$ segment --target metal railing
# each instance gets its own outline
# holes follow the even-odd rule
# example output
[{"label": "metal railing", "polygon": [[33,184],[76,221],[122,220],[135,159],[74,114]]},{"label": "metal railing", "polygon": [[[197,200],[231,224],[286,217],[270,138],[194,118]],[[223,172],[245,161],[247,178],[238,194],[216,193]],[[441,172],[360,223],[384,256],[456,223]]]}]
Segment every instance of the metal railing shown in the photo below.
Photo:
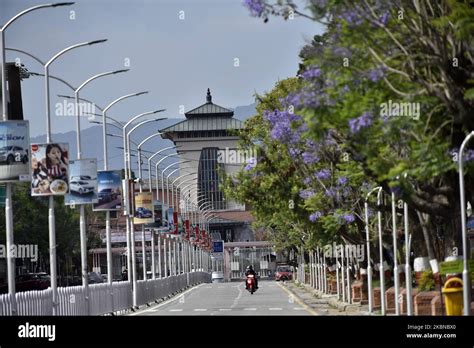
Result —
[{"label": "metal railing", "polygon": [[[211,282],[211,275],[206,272],[191,272],[154,280],[141,280],[137,282],[137,289],[138,307],[177,293],[189,287],[200,283]],[[91,315],[103,315],[127,310],[133,308],[132,284],[126,280],[118,282],[113,282],[111,287],[108,283],[94,284],[89,285],[89,295]],[[52,315],[52,290],[49,288],[45,290],[20,292],[16,294],[17,314],[23,316],[35,316]],[[87,302],[83,286],[58,287],[58,315],[63,316],[87,315]],[[5,316],[12,315],[10,294],[2,294],[0,298],[0,314]]]}]

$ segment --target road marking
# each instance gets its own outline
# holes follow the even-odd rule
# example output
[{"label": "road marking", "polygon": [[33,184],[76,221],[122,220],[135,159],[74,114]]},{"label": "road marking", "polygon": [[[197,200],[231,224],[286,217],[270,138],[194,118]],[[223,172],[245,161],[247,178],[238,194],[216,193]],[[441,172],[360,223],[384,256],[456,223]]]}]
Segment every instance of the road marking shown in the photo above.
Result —
[{"label": "road marking", "polygon": [[294,307],[293,310],[305,310],[305,308],[301,307]]},{"label": "road marking", "polygon": [[148,309],[142,310],[129,314],[127,314],[133,316],[137,315],[140,315],[147,312],[154,312],[158,311],[158,308],[171,303],[174,301],[178,300],[183,296],[188,293],[201,287],[206,283],[202,283],[197,286],[194,287],[185,291],[185,292],[179,294],[179,295],[172,298],[154,306]]},{"label": "road marking", "polygon": [[194,309],[194,311],[200,312],[204,312],[208,310],[206,309],[201,308],[199,309]]},{"label": "road marking", "polygon": [[240,287],[241,283],[237,288],[239,292],[238,296],[235,298],[231,307],[231,308],[235,308],[237,306],[238,302],[242,295],[242,291]]},{"label": "road marking", "polygon": [[258,309],[256,308],[244,308],[244,310],[251,311],[255,311]]},{"label": "road marking", "polygon": [[173,312],[180,312],[184,310],[182,309],[171,309],[168,311]]},{"label": "road marking", "polygon": [[282,310],[282,308],[269,308],[270,311],[277,311]]},{"label": "road marking", "polygon": [[313,315],[318,315],[316,312],[307,305],[304,303],[290,291],[287,289],[282,285],[278,283],[277,285],[281,288],[291,296],[293,297],[295,301],[299,304],[309,313]]},{"label": "road marking", "polygon": [[232,308],[222,308],[220,309],[218,310],[220,311],[232,311]]}]

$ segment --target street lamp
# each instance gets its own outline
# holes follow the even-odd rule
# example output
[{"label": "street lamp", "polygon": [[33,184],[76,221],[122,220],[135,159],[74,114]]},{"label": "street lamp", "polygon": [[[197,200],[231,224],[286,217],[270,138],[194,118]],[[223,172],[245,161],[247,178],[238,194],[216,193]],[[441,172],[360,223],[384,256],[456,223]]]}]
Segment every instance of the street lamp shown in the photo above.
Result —
[{"label": "street lamp", "polygon": [[[148,173],[149,191],[152,192],[152,170],[151,163],[153,158],[165,151],[173,149],[175,149],[179,146],[169,146],[171,147],[167,147],[160,150],[151,155],[148,159]],[[158,199],[158,185],[156,185],[157,192],[156,193],[157,201]],[[156,172],[156,180],[158,183],[158,172]]]},{"label": "street lamp", "polygon": [[380,286],[381,310],[382,315],[386,315],[385,300],[385,296],[384,267],[383,262],[384,264],[383,254],[382,231],[382,226],[381,197],[383,192],[381,187],[379,187],[377,195],[377,206],[378,208],[377,213],[378,221],[379,243],[379,257],[380,261],[379,268]]},{"label": "street lamp", "polygon": [[365,209],[365,222],[366,234],[367,256],[367,274],[368,290],[369,312],[371,313],[373,310],[373,302],[372,279],[372,271],[370,251],[370,242],[369,227],[368,204],[368,200],[370,195],[377,190],[381,190],[380,186],[371,190],[366,196],[364,205]]},{"label": "street lamp", "polygon": [[470,307],[471,305],[471,283],[469,271],[468,266],[468,246],[466,226],[466,205],[465,198],[464,175],[464,167],[463,169],[464,156],[463,156],[465,147],[474,135],[474,131],[470,132],[463,141],[460,150],[458,162],[459,168],[460,201],[461,209],[462,242],[463,244],[463,270],[462,274],[463,284],[463,313],[465,316],[469,316],[471,311]]},{"label": "street lamp", "polygon": [[[83,284],[86,298],[88,299],[87,305],[88,309],[88,313],[90,316],[90,309],[88,275],[87,250],[86,220],[84,204],[80,204],[80,237],[81,253],[82,275]],[[122,70],[124,69],[97,74],[91,77],[85,81],[74,91],[75,97],[76,124],[77,150],[77,159],[80,160],[82,156],[81,147],[80,126],[79,103],[79,92],[89,83],[101,77],[125,72],[129,69]],[[111,285],[111,277],[109,277],[109,282]],[[112,303],[112,309],[113,307],[113,301]]]},{"label": "street lamp", "polygon": [[[396,210],[395,193],[393,188],[391,193],[392,213],[392,224],[393,242],[394,264],[394,275],[395,297],[395,311],[396,315],[400,315],[400,309],[399,298],[400,288],[399,279],[398,264],[397,253],[398,255],[397,242],[397,225],[396,221],[397,215]],[[399,178],[397,176],[397,181]]]},{"label": "street lamp", "polygon": [[[11,183],[6,183],[5,212],[6,241],[7,255],[7,266],[8,292],[11,298],[11,314],[16,316],[17,312],[15,289],[15,267],[14,260],[11,254],[14,246],[13,225],[12,189]],[[68,6],[74,4],[74,2],[57,2],[59,3],[42,4],[28,8],[17,14],[8,20],[0,29],[1,82],[2,98],[2,121],[8,121],[7,108],[7,100],[6,95],[7,91],[6,74],[6,61],[5,38],[5,30],[17,19],[30,12],[44,8],[53,7]],[[53,295],[53,315],[56,311],[55,307],[57,300],[57,289],[56,274],[51,279],[51,284]],[[50,259],[53,259],[52,253],[54,252],[54,261],[56,261],[56,252],[50,249]],[[56,271],[55,264],[52,269]]]},{"label": "street lamp", "polygon": [[[133,126],[131,130],[127,132],[126,131],[126,127],[129,123],[126,124],[123,129],[123,134],[125,143],[124,145],[127,158],[126,163],[128,167],[128,178],[132,177],[131,176],[130,161],[130,135],[137,129],[143,125],[152,122],[156,122],[167,119],[165,118],[157,118],[153,119],[150,119],[139,122],[137,125]],[[136,116],[136,118],[154,114],[165,111],[165,109],[159,109],[161,110],[156,110],[142,113],[142,114]]]}]

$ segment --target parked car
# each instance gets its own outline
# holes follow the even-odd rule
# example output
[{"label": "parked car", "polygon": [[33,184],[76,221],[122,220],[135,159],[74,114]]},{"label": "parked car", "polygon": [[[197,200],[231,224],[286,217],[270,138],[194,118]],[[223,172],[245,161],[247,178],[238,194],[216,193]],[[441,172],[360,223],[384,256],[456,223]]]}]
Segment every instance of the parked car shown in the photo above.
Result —
[{"label": "parked car", "polygon": [[81,195],[90,193],[94,192],[94,186],[85,181],[70,181],[70,188],[71,192],[75,192],[81,194]]},{"label": "parked car", "polygon": [[136,209],[135,216],[137,218],[152,218],[153,216],[152,211],[143,207],[139,207]]},{"label": "parked car", "polygon": [[7,164],[11,164],[17,162],[27,163],[28,161],[28,152],[21,147],[17,146],[5,146],[1,148],[0,149],[0,161],[2,162],[6,162]]},{"label": "parked car", "polygon": [[275,274],[275,280],[277,281],[292,280],[293,276],[293,273],[291,267],[288,265],[281,265],[277,266]]},{"label": "parked car", "polygon": [[114,200],[117,198],[117,193],[113,191],[114,190],[110,188],[106,188],[99,191],[98,195],[99,203],[101,204],[113,201]]},{"label": "parked car", "polygon": [[26,273],[28,274],[19,275],[16,279],[16,292],[35,290],[42,290],[47,289],[50,285],[50,276],[46,273]]}]

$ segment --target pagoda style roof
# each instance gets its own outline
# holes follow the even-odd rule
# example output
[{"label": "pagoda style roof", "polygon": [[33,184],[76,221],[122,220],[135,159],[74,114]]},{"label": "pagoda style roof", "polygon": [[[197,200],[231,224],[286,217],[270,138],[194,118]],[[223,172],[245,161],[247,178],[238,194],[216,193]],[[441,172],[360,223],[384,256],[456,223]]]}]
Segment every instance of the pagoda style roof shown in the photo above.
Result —
[{"label": "pagoda style roof", "polygon": [[211,116],[218,117],[226,117],[231,118],[234,113],[233,111],[218,105],[212,103],[212,98],[209,87],[207,90],[206,103],[200,106],[185,113],[186,118],[191,119],[197,117],[207,117]]},{"label": "pagoda style roof", "polygon": [[234,111],[212,103],[212,97],[209,89],[207,89],[206,103],[185,113],[186,119],[166,128],[160,130],[163,134],[163,138],[173,139],[175,135],[172,133],[211,131],[222,131],[244,129],[244,123],[237,119],[233,118]]},{"label": "pagoda style roof", "polygon": [[221,130],[243,129],[244,127],[243,122],[237,119],[232,118],[210,117],[202,117],[185,120],[168,127],[159,131],[165,133],[179,132],[198,131]]}]

